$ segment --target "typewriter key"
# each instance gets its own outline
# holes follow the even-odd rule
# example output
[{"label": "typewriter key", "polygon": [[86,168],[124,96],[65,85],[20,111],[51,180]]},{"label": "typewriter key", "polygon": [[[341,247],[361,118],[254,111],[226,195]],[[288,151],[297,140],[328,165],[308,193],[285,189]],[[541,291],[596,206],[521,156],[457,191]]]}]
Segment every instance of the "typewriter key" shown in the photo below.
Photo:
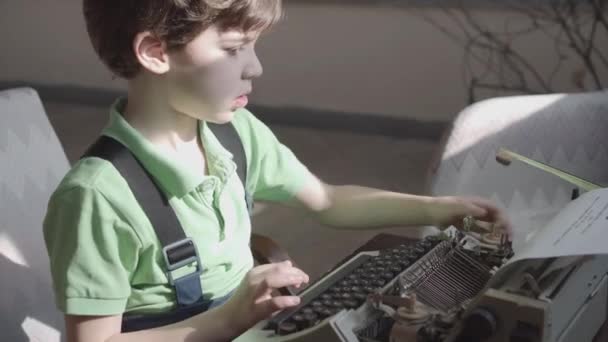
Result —
[{"label": "typewriter key", "polygon": [[304,314],[314,313],[313,308],[309,307],[306,307],[301,310],[301,314],[306,315]]},{"label": "typewriter key", "polygon": [[318,307],[323,305],[321,300],[313,300],[310,304],[313,308]]},{"label": "typewriter key", "polygon": [[402,270],[402,269],[399,265],[398,263],[390,267],[390,271],[396,274],[400,273]]},{"label": "typewriter key", "polygon": [[417,258],[417,255],[415,251],[415,247],[413,246],[411,246],[407,251],[403,253],[404,257],[407,258]]},{"label": "typewriter key", "polygon": [[411,243],[409,244],[402,244],[398,246],[398,249],[402,251],[402,252],[405,251],[409,251],[409,248],[410,250],[412,244]]},{"label": "typewriter key", "polygon": [[323,317],[327,317],[332,316],[335,312],[335,310],[332,310],[328,308],[324,308],[322,312],[321,310],[320,316]]},{"label": "typewriter key", "polygon": [[303,315],[299,314],[296,314],[292,316],[291,319],[295,324],[296,325],[298,330],[306,328],[306,322]]},{"label": "typewriter key", "polygon": [[375,291],[377,289],[372,285],[368,285],[370,286],[366,286],[362,289],[364,289],[364,292],[369,293],[371,293]]},{"label": "typewriter key", "polygon": [[394,274],[390,272],[385,272],[381,274],[381,276],[384,280],[388,281],[394,278]]},{"label": "typewriter key", "polygon": [[345,287],[344,286],[340,286],[340,284],[339,284],[335,286],[333,286],[330,290],[331,294],[333,295],[338,294],[345,291]]},{"label": "typewriter key", "polygon": [[333,302],[332,300],[330,307],[337,308],[339,309],[344,307],[344,303],[343,305],[342,301],[338,300],[334,300]]},{"label": "typewriter key", "polygon": [[366,281],[363,279],[355,279],[351,280],[353,286],[357,286],[361,285],[363,281]]},{"label": "typewriter key", "polygon": [[352,297],[351,293],[345,292],[341,294],[340,299],[344,300],[348,300],[352,299]]},{"label": "typewriter key", "polygon": [[380,260],[386,263],[387,262],[388,262],[392,259],[392,255],[390,254],[386,254],[382,256]]},{"label": "typewriter key", "polygon": [[332,307],[334,301],[332,300],[325,300],[322,302],[323,306],[328,307]]},{"label": "typewriter key", "polygon": [[370,260],[365,263],[360,267],[364,269],[366,268],[373,267],[374,267],[375,263],[374,259]]},{"label": "typewriter key", "polygon": [[328,293],[325,293],[320,296],[321,300],[329,300],[333,299],[333,296],[332,295]]},{"label": "typewriter key", "polygon": [[365,279],[361,279],[359,282],[358,286],[363,287],[368,286],[370,285],[370,281]]},{"label": "typewriter key", "polygon": [[355,268],[354,272],[356,275],[361,276],[363,274],[367,272],[367,268],[365,267],[360,267],[356,269]]},{"label": "typewriter key", "polygon": [[399,258],[400,254],[400,252],[391,252],[393,253],[389,254],[389,258],[392,260],[397,259],[395,258]]},{"label": "typewriter key", "polygon": [[418,256],[421,256],[425,254],[425,249],[419,246],[418,246],[413,249],[414,253]]},{"label": "typewriter key", "polygon": [[357,308],[359,305],[359,304],[356,300],[350,299],[344,301],[344,305],[346,308],[353,309]]},{"label": "typewriter key", "polygon": [[347,278],[348,280],[353,281],[359,279],[359,276],[356,274],[350,274]]},{"label": "typewriter key", "polygon": [[281,322],[283,323],[279,324],[277,333],[282,336],[290,334],[295,333],[298,329],[296,324],[292,322]]},{"label": "typewriter key", "polygon": [[419,245],[426,250],[429,250],[432,246],[432,242],[431,242],[427,240],[423,240],[419,242]]},{"label": "typewriter key", "polygon": [[425,239],[424,240],[429,242],[433,244],[439,243],[441,239],[437,236],[433,235],[432,235],[425,237]]},{"label": "typewriter key", "polygon": [[321,306],[319,307],[315,307],[314,310],[315,314],[321,319],[327,318],[328,317],[332,315],[332,311],[326,307],[325,306]]},{"label": "typewriter key", "polygon": [[350,292],[353,293],[363,292],[363,288],[359,286],[354,286],[350,288]]},{"label": "typewriter key", "polygon": [[370,268],[372,269],[368,269],[366,273],[362,274],[362,278],[370,280],[374,278],[376,273],[377,273],[376,268]]},{"label": "typewriter key", "polygon": [[353,294],[353,298],[358,301],[362,303],[363,302],[367,299],[367,294],[366,294],[362,292],[357,292]]},{"label": "typewriter key", "polygon": [[372,283],[372,284],[377,287],[381,287],[387,282],[383,279],[378,278],[378,279],[373,280]]},{"label": "typewriter key", "polygon": [[311,312],[312,313],[303,314],[306,327],[311,327],[318,323],[319,319],[317,315],[316,314]]},{"label": "typewriter key", "polygon": [[339,287],[340,286],[343,288],[352,286],[352,281],[348,280],[343,280],[339,283]]}]

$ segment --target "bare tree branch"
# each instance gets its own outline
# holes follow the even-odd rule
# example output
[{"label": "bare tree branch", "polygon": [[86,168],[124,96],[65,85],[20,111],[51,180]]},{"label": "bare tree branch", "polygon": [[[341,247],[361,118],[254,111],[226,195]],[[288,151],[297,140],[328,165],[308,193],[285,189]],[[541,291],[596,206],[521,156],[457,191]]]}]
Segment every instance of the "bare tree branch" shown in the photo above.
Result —
[{"label": "bare tree branch", "polygon": [[602,85],[592,60],[591,60],[590,56],[585,54],[584,47],[578,45],[574,32],[570,28],[567,23],[566,19],[560,11],[556,5],[551,5],[552,8],[556,16],[557,23],[564,29],[564,32],[570,41],[572,48],[580,57],[593,78],[595,85],[598,90],[602,89]]},{"label": "bare tree branch", "polygon": [[[462,76],[466,85],[470,102],[482,91],[540,93],[560,91],[555,85],[557,76],[569,72],[577,86],[583,90],[587,87],[601,89],[603,85],[600,79],[600,72],[608,72],[608,57],[603,42],[608,34],[608,0],[560,0],[538,1],[506,0],[493,4],[499,9],[503,9],[507,15],[502,23],[486,22],[472,12],[476,10],[461,0],[438,6],[439,11],[434,11],[433,17],[421,10],[420,15],[424,20],[444,34],[463,48]],[[535,63],[517,46],[526,39],[537,34],[547,37],[555,52],[555,58]],[[584,83],[585,75],[590,75],[592,83]]]}]

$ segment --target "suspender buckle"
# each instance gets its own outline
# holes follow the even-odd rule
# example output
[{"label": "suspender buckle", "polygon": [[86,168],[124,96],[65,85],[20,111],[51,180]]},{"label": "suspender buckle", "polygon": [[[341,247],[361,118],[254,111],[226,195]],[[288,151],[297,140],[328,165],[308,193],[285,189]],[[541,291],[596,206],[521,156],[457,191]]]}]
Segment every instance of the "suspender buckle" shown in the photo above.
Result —
[{"label": "suspender buckle", "polygon": [[[195,274],[198,275],[202,274],[202,264],[194,241],[190,238],[185,238],[185,239],[175,242],[163,247],[162,251],[166,266],[167,266],[167,276],[171,285],[174,285],[176,280],[186,277],[191,277]],[[196,263],[196,270],[192,273],[175,278],[172,272],[177,270],[185,266],[189,266]]]}]

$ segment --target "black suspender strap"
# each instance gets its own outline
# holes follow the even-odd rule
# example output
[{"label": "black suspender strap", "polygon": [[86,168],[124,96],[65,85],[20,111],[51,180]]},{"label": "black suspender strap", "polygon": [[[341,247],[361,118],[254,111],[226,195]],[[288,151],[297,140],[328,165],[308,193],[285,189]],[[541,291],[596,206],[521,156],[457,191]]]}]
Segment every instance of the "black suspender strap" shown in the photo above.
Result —
[{"label": "black suspender strap", "polygon": [[[159,326],[185,319],[195,314],[205,310],[209,303],[204,299],[200,279],[202,264],[193,240],[186,236],[176,215],[169,203],[167,198],[151,175],[128,149],[115,139],[102,135],[85,153],[83,157],[99,157],[112,163],[126,181],[133,194],[151,223],[162,246],[170,284],[175,287],[178,309],[173,313],[156,317],[123,317],[123,330],[128,327],[127,331],[131,331]],[[232,124],[207,124],[222,145],[233,154],[233,159],[237,167],[237,173],[245,189],[245,200],[250,214],[253,206],[253,200],[246,187],[247,171],[247,158],[238,133]],[[177,278],[173,278],[172,271],[196,263],[196,272]]]},{"label": "black suspender strap", "polygon": [[247,190],[247,186],[246,182],[247,178],[247,160],[243,145],[239,135],[233,124],[219,124],[207,123],[208,126],[222,145],[225,148],[233,154],[233,160],[237,167],[236,171],[243,185],[245,192],[245,199],[250,216],[253,208],[253,199],[251,194]]},{"label": "black suspender strap", "polygon": [[[194,243],[191,239],[187,238],[177,218],[166,197],[143,166],[127,148],[115,139],[102,135],[85,153],[83,157],[99,157],[112,163],[126,181],[139,204],[150,221],[163,248],[163,255],[165,260],[170,284],[175,287],[177,306],[187,306],[202,300],[203,296],[200,279],[202,271],[201,261]],[[196,263],[196,271],[187,275],[177,278],[173,278],[172,271]]]}]

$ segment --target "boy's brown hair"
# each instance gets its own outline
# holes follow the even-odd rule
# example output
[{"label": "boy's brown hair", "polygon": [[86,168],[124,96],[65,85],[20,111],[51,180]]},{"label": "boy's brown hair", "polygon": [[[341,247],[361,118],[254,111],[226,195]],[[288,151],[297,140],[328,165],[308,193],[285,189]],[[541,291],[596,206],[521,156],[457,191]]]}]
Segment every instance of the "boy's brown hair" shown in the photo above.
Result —
[{"label": "boy's brown hair", "polygon": [[128,79],[133,77],[138,73],[140,66],[132,48],[134,37],[140,32],[149,31],[164,42],[169,50],[179,49],[194,39],[198,34],[212,25],[217,24],[220,29],[239,29],[245,32],[253,30],[263,30],[275,24],[282,16],[281,0],[83,0],[83,10],[88,33],[93,46],[100,58],[114,74]]}]

